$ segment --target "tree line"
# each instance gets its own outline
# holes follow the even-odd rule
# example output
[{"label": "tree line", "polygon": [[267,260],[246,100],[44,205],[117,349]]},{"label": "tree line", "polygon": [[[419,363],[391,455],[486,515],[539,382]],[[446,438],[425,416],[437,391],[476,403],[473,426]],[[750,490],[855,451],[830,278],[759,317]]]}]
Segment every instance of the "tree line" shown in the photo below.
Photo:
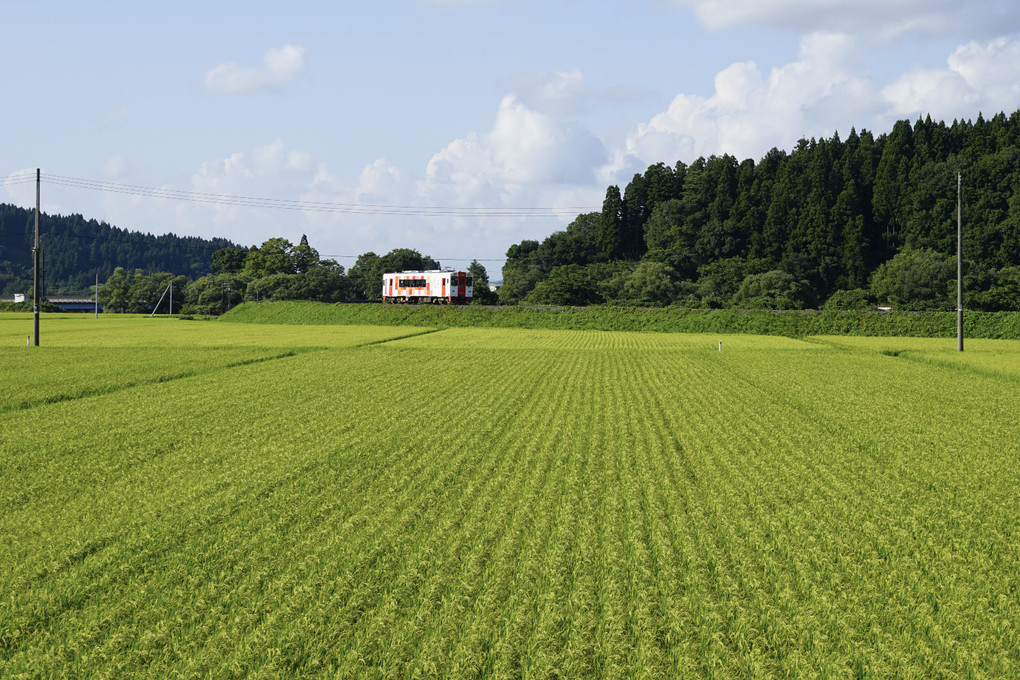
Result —
[{"label": "tree line", "polygon": [[[790,153],[773,148],[759,162],[722,155],[669,166],[657,162],[623,187],[608,186],[601,211],[583,214],[542,241],[525,240],[509,247],[498,302],[503,304],[582,305],[609,303],[646,306],[727,307],[774,309],[867,308],[883,302],[905,309],[955,309],[957,174],[963,175],[965,308],[990,311],[1020,310],[1020,111],[971,122],[898,121],[887,135],[852,129],[846,138],[801,140]],[[382,256],[365,252],[347,272],[335,260],[321,259],[303,236],[297,246],[280,237],[246,249],[226,240],[142,234],[76,216],[46,216],[43,243],[46,293],[85,293],[99,275],[111,311],[141,311],[155,304],[154,294],[176,276],[174,307],[215,314],[242,300],[308,299],[329,302],[378,299],[383,272],[439,268],[437,260],[409,249],[396,249]],[[0,204],[0,281],[5,295],[30,289],[33,211]],[[475,285],[475,298],[482,303],[497,302],[485,285]],[[484,268],[475,261],[471,268],[477,283],[488,281]]]},{"label": "tree line", "polygon": [[[238,246],[227,239],[178,236],[171,233],[158,236],[119,228],[94,219],[86,219],[79,214],[63,216],[43,213],[40,222],[40,241],[45,289],[47,294],[89,294],[97,278],[105,282],[118,266],[150,272],[174,272],[194,279],[211,272],[211,255],[215,250]],[[34,211],[7,204],[0,204],[0,294],[7,295],[31,291],[33,280]]]},{"label": "tree line", "polygon": [[500,303],[579,305],[606,303],[783,309],[868,307],[883,302],[907,309],[956,308],[957,173],[962,173],[966,307],[991,311],[1020,310],[1020,112],[969,122],[898,121],[888,135],[852,130],[846,138],[801,140],[789,154],[774,148],[757,163],[724,155],[668,166],[660,162],[635,175],[622,192],[617,185],[608,187],[601,211],[579,215],[569,226],[541,241],[525,240],[508,248]]},{"label": "tree line", "polygon": [[[230,246],[212,253],[210,273],[194,279],[165,272],[146,274],[141,268],[131,271],[118,267],[99,289],[99,301],[107,312],[169,312],[172,300],[174,311],[184,314],[217,315],[244,301],[308,300],[332,303],[374,300],[380,299],[383,273],[390,271],[440,269],[439,262],[412,249],[394,249],[382,257],[371,252],[361,255],[348,272],[333,259],[321,258],[304,235],[296,246],[283,237],[270,238],[259,247],[245,248]],[[475,278],[475,300],[480,303],[492,303],[496,299],[487,286],[488,276],[484,267],[475,260],[468,269]]]},{"label": "tree line", "polygon": [[[413,249],[397,248],[382,256],[370,252],[362,254],[348,272],[333,259],[321,258],[304,235],[296,246],[284,238],[271,238],[259,246],[244,247],[222,238],[181,237],[171,234],[158,236],[122,229],[78,215],[42,215],[40,228],[44,294],[93,295],[95,280],[100,280],[99,300],[109,312],[151,312],[159,303],[162,313],[172,308],[182,313],[218,314],[245,300],[315,300],[325,302],[379,300],[383,272],[440,268],[438,261]],[[31,293],[33,278],[34,211],[0,203],[0,294]],[[475,300],[489,305],[497,300],[489,290],[487,271],[475,261],[468,267],[475,279]]]}]

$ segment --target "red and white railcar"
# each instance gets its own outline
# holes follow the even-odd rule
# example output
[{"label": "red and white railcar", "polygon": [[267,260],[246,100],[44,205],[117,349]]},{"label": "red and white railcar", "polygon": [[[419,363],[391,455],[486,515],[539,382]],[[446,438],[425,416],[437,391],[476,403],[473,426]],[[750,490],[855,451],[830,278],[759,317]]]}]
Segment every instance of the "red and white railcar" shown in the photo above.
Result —
[{"label": "red and white railcar", "polygon": [[406,271],[383,274],[382,298],[384,302],[427,304],[465,304],[471,302],[473,286],[472,276],[466,271],[429,270],[425,271]]}]

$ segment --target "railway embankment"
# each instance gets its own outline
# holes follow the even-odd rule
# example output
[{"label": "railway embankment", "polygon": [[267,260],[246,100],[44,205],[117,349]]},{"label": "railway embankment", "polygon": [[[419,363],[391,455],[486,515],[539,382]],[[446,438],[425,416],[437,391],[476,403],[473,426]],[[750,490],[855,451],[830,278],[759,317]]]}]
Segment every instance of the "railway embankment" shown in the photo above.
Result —
[{"label": "railway embankment", "polygon": [[[839,312],[821,311],[713,310],[678,308],[642,308],[609,306],[587,307],[513,307],[345,304],[288,301],[242,304],[220,317],[219,322],[324,325],[357,325],[563,329],[709,333],[744,333],[798,337],[826,335],[930,337],[956,337],[956,312],[857,311]],[[964,335],[973,338],[1020,339],[1020,312],[964,312]]]}]

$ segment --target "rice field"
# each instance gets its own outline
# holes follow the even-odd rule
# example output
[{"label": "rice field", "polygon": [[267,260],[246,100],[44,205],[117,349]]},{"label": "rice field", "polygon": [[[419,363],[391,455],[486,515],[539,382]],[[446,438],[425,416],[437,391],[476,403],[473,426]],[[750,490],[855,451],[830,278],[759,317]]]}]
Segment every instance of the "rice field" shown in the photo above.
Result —
[{"label": "rice field", "polygon": [[162,319],[54,319],[39,348],[18,347],[32,321],[0,314],[0,364],[5,385],[0,424],[0,663],[1,677],[635,677],[1006,678],[1020,676],[1020,508],[1019,341],[986,341],[957,356],[954,341],[844,339],[528,330],[259,326]]}]

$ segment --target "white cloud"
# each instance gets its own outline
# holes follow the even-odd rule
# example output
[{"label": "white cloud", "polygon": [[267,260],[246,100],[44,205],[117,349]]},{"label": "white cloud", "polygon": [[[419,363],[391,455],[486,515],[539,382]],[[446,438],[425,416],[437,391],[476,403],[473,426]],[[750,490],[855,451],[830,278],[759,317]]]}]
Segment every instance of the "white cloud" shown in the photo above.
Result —
[{"label": "white cloud", "polygon": [[878,92],[873,83],[859,76],[854,60],[854,40],[846,36],[834,34],[812,34],[802,39],[798,60],[764,74],[754,62],[735,63],[716,75],[714,95],[707,97],[679,93],[666,110],[640,125],[628,136],[623,149],[617,151],[609,171],[620,175],[658,161],[674,162],[680,158],[688,162],[698,156],[729,153],[741,158],[759,157],[773,146],[789,148],[800,137],[827,134],[851,121],[872,117]]},{"label": "white cloud", "polygon": [[133,165],[126,159],[123,156],[117,155],[107,159],[99,169],[100,176],[109,179],[120,179],[128,175],[133,169]]},{"label": "white cloud", "polygon": [[279,138],[270,144],[253,150],[250,155],[251,159],[251,166],[254,174],[261,177],[276,176],[287,173],[309,173],[312,168],[312,155],[307,152],[288,150]]},{"label": "white cloud", "polygon": [[492,129],[486,134],[469,133],[463,138],[455,140],[429,160],[426,171],[426,180],[431,183],[485,186],[496,189],[505,184],[572,183],[588,184],[594,177],[593,170],[605,159],[605,150],[600,140],[579,126],[561,121],[528,108],[513,95],[507,95],[500,103]]},{"label": "white cloud", "polygon": [[288,44],[281,47],[268,49],[264,57],[264,68],[242,67],[232,62],[221,64],[206,72],[204,82],[206,91],[225,93],[240,93],[273,88],[285,83],[304,71],[306,64],[306,53],[303,47]]},{"label": "white cloud", "polygon": [[550,75],[528,74],[519,74],[510,80],[510,87],[519,101],[531,109],[550,115],[574,115],[584,113],[602,105],[617,105],[630,103],[652,97],[651,93],[641,91],[635,88],[625,87],[593,88],[586,83],[580,68],[566,71],[558,71]]},{"label": "white cloud", "polygon": [[[732,64],[716,73],[712,92],[706,96],[679,92],[664,110],[631,127],[628,135],[601,140],[572,117],[606,92],[594,92],[577,70],[520,79],[515,92],[501,99],[488,129],[459,135],[415,168],[396,167],[383,157],[340,179],[308,152],[290,148],[280,139],[203,163],[193,175],[192,189],[203,193],[276,198],[347,205],[343,212],[329,209],[293,211],[224,204],[174,203],[111,195],[102,215],[125,228],[160,229],[226,237],[243,244],[259,243],[275,235],[296,241],[303,232],[324,256],[344,256],[408,246],[439,258],[499,257],[509,244],[525,238],[544,238],[583,211],[600,207],[607,183],[622,185],[653,162],[692,162],[696,157],[724,153],[757,160],[773,146],[790,150],[800,138],[846,134],[852,126],[885,133],[894,120],[931,114],[937,118],[974,118],[979,110],[987,115],[1020,107],[1020,40],[1004,39],[971,42],[949,51],[941,68],[916,69],[877,80],[862,67],[869,46],[863,39],[837,33],[813,33],[802,37],[796,60],[768,69],[748,60]],[[566,209],[562,215],[539,219],[520,215],[480,215],[461,210],[435,214],[428,206],[487,209],[536,207]],[[124,158],[115,156],[103,165],[108,177],[132,170]],[[32,185],[6,186],[7,190],[35,200]],[[381,206],[421,206],[416,210],[378,211]]]},{"label": "white cloud", "polygon": [[707,29],[719,29],[741,26],[767,27],[805,31],[838,31],[872,36],[888,40],[907,33],[943,33],[992,29],[1003,32],[1008,24],[1016,29],[1019,15],[1016,7],[998,0],[974,0],[964,3],[953,0],[858,0],[854,3],[843,0],[673,0],[678,4],[689,7]]},{"label": "white cloud", "polygon": [[402,197],[408,188],[404,185],[402,174],[396,167],[390,165],[385,159],[380,158],[364,168],[361,174],[355,193],[359,200],[371,202],[391,203],[398,197]]},{"label": "white cloud", "polygon": [[753,62],[734,63],[716,75],[714,92],[709,97],[679,93],[665,111],[636,126],[601,173],[606,182],[621,182],[655,162],[691,161],[697,157],[725,153],[757,160],[773,147],[790,150],[799,138],[828,136],[837,131],[845,135],[851,126],[886,132],[895,120],[930,115],[937,119],[973,119],[979,111],[988,115],[1020,109],[1020,41],[1002,38],[983,43],[971,42],[956,49],[948,58],[944,69],[914,69],[885,85],[860,75],[856,39],[837,34],[812,34],[802,38],[798,60],[765,73]]},{"label": "white cloud", "polygon": [[36,201],[36,168],[26,169],[15,171],[0,179],[0,186],[5,189],[9,199],[7,202],[21,207],[34,209]]},{"label": "white cloud", "polygon": [[972,117],[978,109],[990,115],[1002,111],[1011,112],[1020,106],[1020,41],[1000,38],[984,44],[972,42],[957,48],[948,58],[946,68],[934,69],[915,69],[905,74],[883,89],[883,94],[895,112],[900,115],[920,113],[943,119]]},{"label": "white cloud", "polygon": [[[278,139],[271,143],[246,152],[236,152],[227,157],[203,163],[192,177],[192,191],[198,194],[262,197],[270,199],[292,199],[300,194],[311,180],[315,168],[311,153],[288,149],[282,140]],[[225,201],[216,203],[183,205],[178,211],[178,221],[195,225],[211,222],[216,225],[218,234],[242,243],[261,242],[271,236],[280,235],[291,213],[236,204],[236,202]]]}]

